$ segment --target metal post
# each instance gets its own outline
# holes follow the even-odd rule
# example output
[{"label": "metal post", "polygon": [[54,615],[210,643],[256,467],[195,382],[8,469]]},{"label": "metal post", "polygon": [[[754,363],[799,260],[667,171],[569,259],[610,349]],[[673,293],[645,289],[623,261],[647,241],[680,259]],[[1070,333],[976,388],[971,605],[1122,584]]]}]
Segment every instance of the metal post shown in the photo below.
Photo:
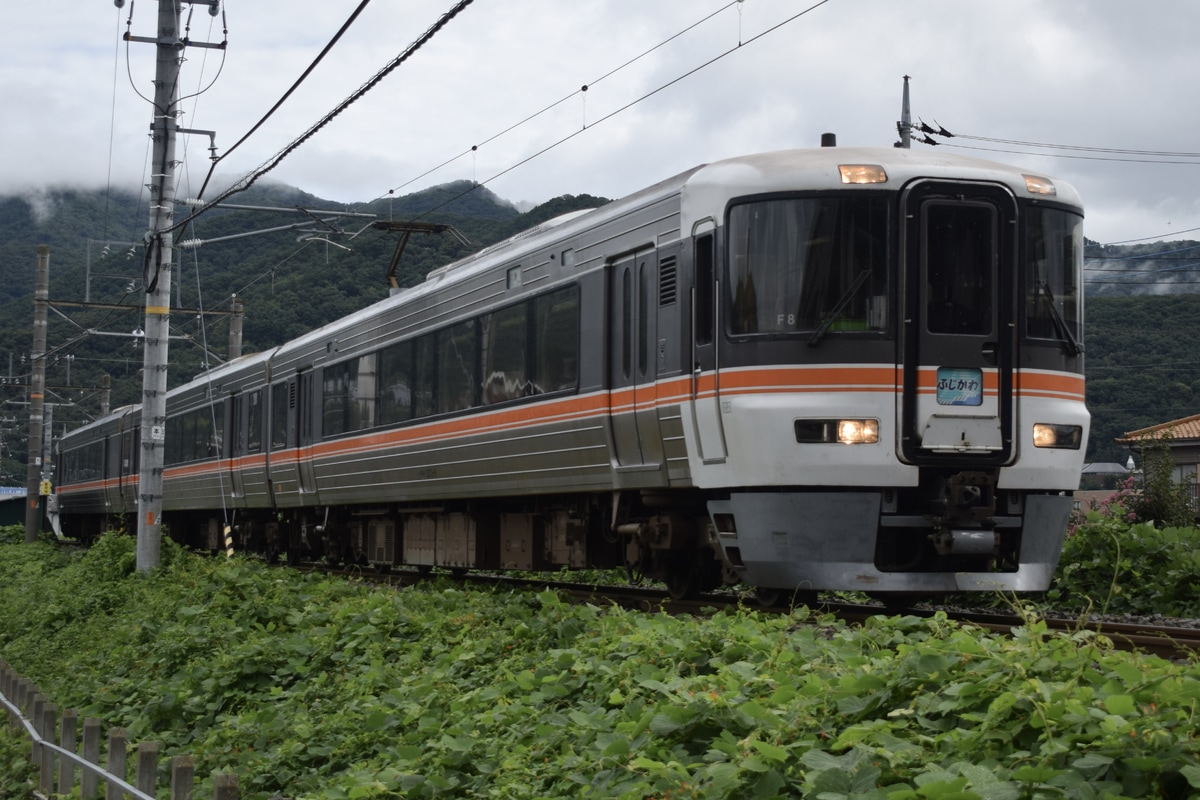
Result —
[{"label": "metal post", "polygon": [[146,291],[143,384],[137,550],[137,568],[141,573],[156,568],[160,562],[162,494],[166,413],[167,368],[173,251],[173,234],[168,230],[173,222],[175,195],[175,146],[177,123],[178,82],[183,44],[180,38],[181,4],[176,0],[159,0],[158,7],[156,86],[152,132],[153,148],[150,190],[150,216],[145,261]]},{"label": "metal post", "polygon": [[909,86],[910,76],[905,75],[904,79],[901,120],[897,122],[897,128],[901,139],[894,144],[896,148],[910,149],[912,128],[910,108],[910,101]]},{"label": "metal post", "polygon": [[29,393],[29,423],[27,453],[27,482],[25,532],[25,543],[33,543],[37,541],[41,526],[42,508],[40,500],[40,488],[43,456],[42,451],[45,379],[46,368],[45,355],[47,338],[49,283],[49,245],[39,245],[37,249],[37,265],[35,277],[33,339],[31,355],[31,375]]}]

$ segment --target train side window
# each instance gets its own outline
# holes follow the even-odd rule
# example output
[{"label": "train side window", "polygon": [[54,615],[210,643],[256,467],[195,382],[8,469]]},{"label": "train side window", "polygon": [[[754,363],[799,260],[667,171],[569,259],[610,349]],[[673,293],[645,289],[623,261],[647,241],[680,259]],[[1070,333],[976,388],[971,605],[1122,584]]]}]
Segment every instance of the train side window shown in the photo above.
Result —
[{"label": "train side window", "polygon": [[350,400],[349,395],[350,380],[354,380],[356,372],[356,362],[344,362],[339,364],[326,366],[322,371],[322,435],[326,437],[340,434],[349,429],[348,421]]},{"label": "train side window", "polygon": [[379,372],[377,381],[378,387],[378,410],[380,425],[386,425],[406,421],[413,417],[414,405],[414,381],[413,341],[406,341],[386,348],[380,352],[378,359]]},{"label": "train side window", "polygon": [[271,450],[279,450],[287,447],[287,433],[289,401],[290,394],[288,382],[282,382],[271,386]]},{"label": "train side window", "polygon": [[437,373],[435,355],[435,334],[426,334],[415,341],[415,373],[414,384],[415,388],[414,417],[423,417],[433,414],[435,410],[435,393]]},{"label": "train side window", "polygon": [[478,385],[478,357],[476,335],[476,320],[470,319],[437,332],[437,366],[437,410],[441,413],[457,411],[477,405],[476,392]]},{"label": "train side window", "polygon": [[480,320],[480,338],[483,357],[483,404],[494,404],[534,394],[536,390],[528,378],[526,364],[529,338],[528,303],[523,302],[483,316]]},{"label": "train side window", "polygon": [[247,430],[246,447],[246,452],[251,453],[261,452],[262,446],[263,417],[262,396],[262,389],[253,392],[245,397]]},{"label": "train side window", "polygon": [[715,236],[710,233],[696,238],[694,250],[696,334],[696,343],[700,345],[712,344],[714,329],[714,313],[715,309],[713,300],[714,286]]},{"label": "train side window", "polygon": [[571,286],[534,299],[534,318],[535,330],[532,338],[535,350],[534,362],[533,389],[535,393],[560,391],[577,388],[578,378],[579,340],[579,295],[577,286]]}]

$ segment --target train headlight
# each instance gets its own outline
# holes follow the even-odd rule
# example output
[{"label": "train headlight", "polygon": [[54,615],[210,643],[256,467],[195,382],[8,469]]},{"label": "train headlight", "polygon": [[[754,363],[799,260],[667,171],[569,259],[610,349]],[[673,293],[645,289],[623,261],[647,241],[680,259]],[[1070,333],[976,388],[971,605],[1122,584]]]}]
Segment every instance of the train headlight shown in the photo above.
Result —
[{"label": "train headlight", "polygon": [[826,420],[795,420],[794,427],[796,442],[804,444],[840,443],[845,444],[873,444],[879,442],[879,425],[876,419],[828,419]]},{"label": "train headlight", "polygon": [[887,182],[887,174],[882,166],[870,164],[846,164],[838,166],[842,184],[878,184]]},{"label": "train headlight", "polygon": [[1081,447],[1082,435],[1082,426],[1072,425],[1037,423],[1033,427],[1033,439],[1035,447],[1042,448],[1069,449],[1077,450]]},{"label": "train headlight", "polygon": [[838,442],[845,444],[872,444],[878,442],[878,421],[871,419],[861,420],[838,420]]},{"label": "train headlight", "polygon": [[1033,194],[1038,194],[1048,196],[1056,196],[1057,192],[1054,183],[1050,180],[1046,178],[1034,175],[1024,174],[1023,177],[1028,191]]}]

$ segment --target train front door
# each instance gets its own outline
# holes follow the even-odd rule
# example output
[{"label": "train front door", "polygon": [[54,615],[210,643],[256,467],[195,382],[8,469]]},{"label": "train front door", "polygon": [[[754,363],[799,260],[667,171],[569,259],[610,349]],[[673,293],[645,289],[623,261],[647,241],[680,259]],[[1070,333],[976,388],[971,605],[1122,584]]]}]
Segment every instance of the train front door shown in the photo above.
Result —
[{"label": "train front door", "polygon": [[692,320],[692,350],[691,407],[694,430],[701,460],[705,465],[722,463],[728,458],[720,406],[720,337],[718,333],[720,325],[720,283],[716,276],[715,232],[694,235],[694,281],[691,306]]},{"label": "train front door", "polygon": [[1016,330],[1008,321],[1014,319],[1016,270],[1017,212],[1015,200],[1004,188],[989,185],[922,180],[908,188],[903,197],[905,276],[904,332],[900,355],[903,389],[899,421],[900,451],[908,463],[951,466],[968,453],[974,462],[1001,466],[1013,457],[1013,372],[1016,344]]},{"label": "train front door", "polygon": [[657,265],[655,250],[647,249],[619,258],[612,266],[610,277],[610,415],[617,467],[660,467],[662,454],[657,407],[657,338],[655,293]]}]

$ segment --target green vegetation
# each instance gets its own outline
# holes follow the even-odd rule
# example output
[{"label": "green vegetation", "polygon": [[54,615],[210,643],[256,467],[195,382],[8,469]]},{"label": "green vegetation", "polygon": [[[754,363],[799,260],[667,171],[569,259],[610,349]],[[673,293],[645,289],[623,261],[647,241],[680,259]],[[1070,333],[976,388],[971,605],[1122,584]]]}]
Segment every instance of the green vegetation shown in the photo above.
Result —
[{"label": "green vegetation", "polygon": [[1129,450],[1113,441],[1124,433],[1200,413],[1200,362],[1196,355],[1195,342],[1200,335],[1200,293],[1133,297],[1088,297],[1086,306],[1085,361],[1088,406],[1093,416],[1088,452],[1088,461],[1125,463]]},{"label": "green vegetation", "polygon": [[[137,575],[132,539],[112,534],[84,554],[47,545],[0,545],[0,654],[59,703],[129,729],[133,741],[157,739],[164,755],[193,753],[201,780],[218,770],[237,773],[245,797],[748,798],[792,797],[910,799],[1065,797],[1184,797],[1200,791],[1199,666],[1117,653],[1103,636],[1051,634],[1034,617],[1013,637],[994,636],[944,619],[874,618],[859,629],[800,610],[788,617],[740,609],[700,619],[565,604],[556,594],[469,590],[439,582],[402,591],[264,567],[252,562],[197,557],[165,545],[162,569]],[[18,764],[17,747],[0,734],[0,766]],[[0,796],[21,797],[21,780],[9,777]],[[202,781],[196,797],[212,793]]]}]

